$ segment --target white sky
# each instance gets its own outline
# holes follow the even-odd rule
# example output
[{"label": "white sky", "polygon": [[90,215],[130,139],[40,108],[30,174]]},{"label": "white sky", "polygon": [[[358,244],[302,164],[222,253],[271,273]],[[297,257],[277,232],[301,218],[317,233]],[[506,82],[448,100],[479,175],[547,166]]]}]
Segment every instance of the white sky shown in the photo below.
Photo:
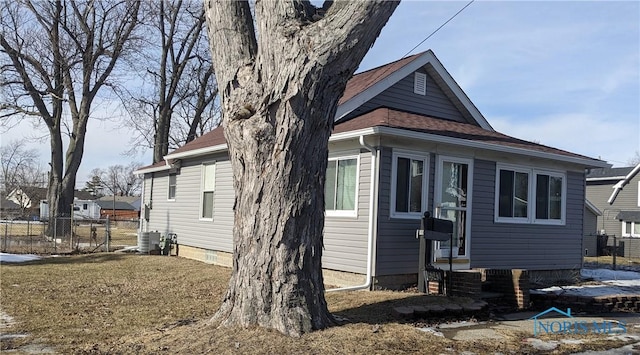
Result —
[{"label": "white sky", "polygon": [[[529,2],[519,1],[476,1],[410,54],[431,49],[493,127],[502,133],[605,160],[616,166],[624,166],[640,147],[640,1],[611,2],[577,1],[568,2],[546,1]],[[361,65],[359,72],[399,59],[464,6],[468,1],[404,1],[397,9]],[[150,163],[150,151],[132,159],[121,154],[130,148],[130,135],[128,129],[120,128],[110,109],[111,121],[93,121],[89,123],[84,159],[77,180],[82,185],[93,168],[126,163],[132,160]],[[2,142],[45,134],[27,123],[2,134]],[[31,143],[31,147],[38,148],[45,167],[50,153],[47,139]]]}]

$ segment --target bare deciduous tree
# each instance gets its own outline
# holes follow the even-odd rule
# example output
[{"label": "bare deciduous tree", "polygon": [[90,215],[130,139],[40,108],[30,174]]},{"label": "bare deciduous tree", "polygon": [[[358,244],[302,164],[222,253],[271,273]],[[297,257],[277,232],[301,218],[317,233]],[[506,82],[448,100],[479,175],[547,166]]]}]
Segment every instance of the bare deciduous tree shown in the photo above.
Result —
[{"label": "bare deciduous tree", "polygon": [[1,184],[0,189],[5,193],[9,193],[13,190],[20,187],[46,187],[44,183],[46,179],[46,175],[42,170],[38,162],[39,157],[36,149],[27,149],[25,141],[12,141],[3,144],[0,148],[0,176]]},{"label": "bare deciduous tree", "polygon": [[[131,39],[138,22],[139,1],[129,0],[85,0],[81,1],[71,0],[41,1],[21,0],[1,2],[2,13],[0,20],[0,58],[2,69],[0,84],[7,97],[0,107],[3,115],[12,115],[20,117],[33,117],[46,125],[50,138],[51,151],[48,198],[50,218],[65,215],[67,208],[73,201],[76,177],[83,155],[87,125],[92,113],[92,106],[102,88],[115,86],[115,81],[109,81],[119,59],[138,47]],[[65,128],[67,136],[63,139]]]},{"label": "bare deciduous tree", "polygon": [[110,166],[105,169],[96,168],[91,171],[90,176],[90,181],[87,182],[85,190],[92,192],[97,196],[103,196],[108,194],[122,196],[135,196],[141,192],[142,178],[132,173],[143,165],[138,162],[133,162],[125,166],[123,165],[116,165]]},{"label": "bare deciduous tree", "polygon": [[171,148],[175,148],[189,142],[199,135],[217,126],[218,116],[214,99],[218,93],[206,36],[202,3],[191,0],[163,0],[146,3],[151,25],[147,28],[148,47],[140,54],[144,59],[141,65],[135,66],[145,83],[152,83],[141,88],[141,92],[137,93],[129,92],[123,96],[127,108],[133,115],[128,125],[134,128],[137,137],[133,144],[134,150],[141,145],[153,148],[153,163],[161,161]]},{"label": "bare deciduous tree", "polygon": [[222,118],[232,167],[236,199],[235,204],[233,273],[227,294],[213,320],[221,325],[258,326],[272,328],[292,336],[327,327],[335,322],[326,305],[321,265],[324,218],[324,187],[328,153],[328,144],[338,101],[349,79],[397,6],[397,1],[354,1],[326,2],[322,10],[306,1],[256,1],[255,6],[255,23],[248,1],[206,0],[205,8],[214,67],[221,94]]}]

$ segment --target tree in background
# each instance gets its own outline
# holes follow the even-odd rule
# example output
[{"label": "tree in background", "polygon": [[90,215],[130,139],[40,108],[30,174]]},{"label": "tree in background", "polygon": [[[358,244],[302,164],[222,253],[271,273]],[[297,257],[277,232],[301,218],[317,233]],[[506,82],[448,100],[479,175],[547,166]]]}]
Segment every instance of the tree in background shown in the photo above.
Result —
[{"label": "tree in background", "polygon": [[[117,82],[113,80],[112,75],[119,60],[141,47],[138,43],[133,41],[138,23],[139,1],[122,0],[78,1],[73,0],[41,1],[1,1],[0,34],[0,61],[2,72],[0,83],[4,97],[0,105],[1,115],[21,118],[32,118],[46,125],[49,133],[51,150],[50,169],[48,187],[49,219],[67,214],[68,206],[73,202],[76,177],[83,156],[86,131],[93,105],[101,89],[117,86]],[[65,152],[64,143],[65,139],[68,143]]]},{"label": "tree in background", "polygon": [[142,183],[142,178],[132,173],[143,165],[138,162],[133,162],[125,166],[123,165],[114,165],[110,166],[105,169],[96,168],[91,171],[90,176],[90,180],[86,182],[84,190],[90,192],[98,197],[107,195],[122,196],[133,196],[140,195]]},{"label": "tree in background", "polygon": [[338,102],[350,78],[399,3],[390,1],[327,1],[322,8],[317,8],[308,1],[255,1],[255,18],[248,1],[206,0],[205,7],[211,51],[218,84],[221,89],[222,119],[232,167],[235,193],[233,243],[234,250],[232,278],[222,304],[213,320],[223,326],[259,326],[274,329],[292,336],[327,327],[336,322],[327,309],[321,266],[324,219],[324,187],[328,155],[328,141],[333,125]]},{"label": "tree in background", "polygon": [[638,151],[636,151],[634,156],[627,161],[627,164],[630,166],[634,166],[634,167],[640,164],[640,152]]},{"label": "tree in background", "polygon": [[27,149],[24,141],[11,141],[0,146],[0,179],[1,183],[0,190],[4,191],[3,196],[18,188],[36,187],[41,188],[46,187],[46,174],[41,168],[38,162],[39,157],[36,149]]},{"label": "tree in background", "polygon": [[141,92],[129,91],[122,93],[123,102],[131,114],[128,124],[138,134],[133,144],[133,152],[139,147],[149,147],[153,149],[153,163],[161,161],[171,148],[175,148],[184,144],[217,126],[219,117],[214,100],[217,94],[217,88],[207,41],[204,20],[204,12],[201,2],[189,0],[163,0],[147,2],[145,8],[150,23],[145,27],[148,44],[139,55],[143,58],[135,68],[146,85],[140,88]]}]

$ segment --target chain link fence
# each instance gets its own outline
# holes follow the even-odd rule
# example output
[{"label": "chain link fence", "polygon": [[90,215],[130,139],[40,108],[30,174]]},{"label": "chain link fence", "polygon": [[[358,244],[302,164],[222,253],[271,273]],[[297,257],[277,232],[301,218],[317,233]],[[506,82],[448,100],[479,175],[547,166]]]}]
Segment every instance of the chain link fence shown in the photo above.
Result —
[{"label": "chain link fence", "polygon": [[613,235],[590,234],[584,236],[584,263],[586,267],[607,268],[625,270],[640,270],[640,238],[628,237],[620,237]]},{"label": "chain link fence", "polygon": [[73,219],[69,217],[60,217],[50,221],[36,221],[6,220],[0,221],[0,248],[3,252],[20,254],[24,253],[45,254],[52,254],[78,252],[112,251],[116,249],[137,244],[137,234],[138,220],[131,220],[111,221],[107,219]]}]

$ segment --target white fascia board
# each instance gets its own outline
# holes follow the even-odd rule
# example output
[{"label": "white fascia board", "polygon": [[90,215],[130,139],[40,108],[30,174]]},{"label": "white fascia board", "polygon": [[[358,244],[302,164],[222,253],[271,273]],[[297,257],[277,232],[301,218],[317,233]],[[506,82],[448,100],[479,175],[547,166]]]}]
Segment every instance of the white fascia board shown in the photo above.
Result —
[{"label": "white fascia board", "polygon": [[342,104],[338,106],[334,120],[337,122],[342,118],[379,94],[426,64],[434,57],[432,51],[427,51],[422,55],[391,74],[385,78],[376,83],[372,86],[356,95]]},{"label": "white fascia board", "polygon": [[589,200],[585,199],[585,206],[594,213],[594,214],[598,216],[602,216],[602,212],[591,202]]},{"label": "white fascia board", "polygon": [[614,176],[610,177],[604,177],[588,178],[585,180],[590,182],[593,181],[605,181],[612,180],[617,181],[621,180],[625,178],[625,176]]},{"label": "white fascia board", "polygon": [[166,160],[172,160],[177,159],[190,158],[213,153],[219,152],[226,151],[228,147],[226,143],[213,146],[205,147],[178,153],[170,153],[163,158]]},{"label": "white fascia board", "polygon": [[375,134],[374,127],[369,127],[371,128],[366,128],[358,130],[344,132],[336,134],[332,134],[329,139],[329,142],[339,141],[344,140],[356,138],[363,136]]},{"label": "white fascia board", "polygon": [[169,170],[171,167],[165,164],[165,165],[154,167],[145,168],[139,169],[134,171],[133,174],[137,175],[141,175],[149,173],[157,172],[162,171]]},{"label": "white fascia board", "polygon": [[373,127],[374,133],[427,141],[431,142],[448,144],[494,151],[540,158],[566,162],[591,167],[611,167],[607,162],[576,157],[566,156],[558,154],[536,151],[522,148],[506,146],[495,144],[478,142],[457,138],[405,130],[387,127]]},{"label": "white fascia board", "polygon": [[431,54],[432,59],[429,60],[429,62],[451,90],[471,115],[482,128],[491,131],[495,131],[492,127],[462,89],[453,78],[442,64],[433,53],[430,49],[427,53]]}]

